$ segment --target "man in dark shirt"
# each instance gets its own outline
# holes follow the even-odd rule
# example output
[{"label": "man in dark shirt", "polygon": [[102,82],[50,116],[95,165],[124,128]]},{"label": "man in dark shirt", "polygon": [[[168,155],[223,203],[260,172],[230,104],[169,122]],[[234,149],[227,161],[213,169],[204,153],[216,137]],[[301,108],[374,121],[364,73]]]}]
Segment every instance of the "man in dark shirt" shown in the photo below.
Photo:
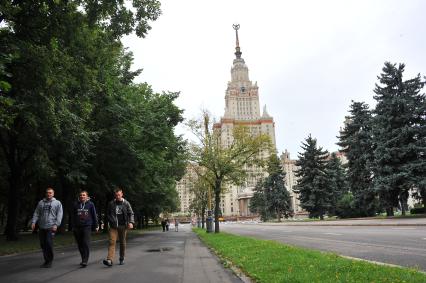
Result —
[{"label": "man in dark shirt", "polygon": [[82,260],[80,264],[82,267],[86,267],[89,258],[91,237],[91,231],[98,231],[97,216],[95,206],[88,196],[88,192],[83,190],[79,195],[79,201],[75,202],[73,206],[72,221],[73,219],[73,230],[74,234],[78,247]]},{"label": "man in dark shirt", "polygon": [[108,266],[112,266],[115,253],[115,247],[117,239],[118,238],[120,242],[120,256],[119,261],[120,265],[124,264],[125,251],[126,247],[126,239],[127,229],[133,229],[134,219],[134,215],[133,211],[129,202],[123,198],[123,193],[122,189],[118,188],[114,190],[115,197],[114,200],[109,203],[107,210],[107,215],[109,227],[109,238],[108,257],[102,262]]}]

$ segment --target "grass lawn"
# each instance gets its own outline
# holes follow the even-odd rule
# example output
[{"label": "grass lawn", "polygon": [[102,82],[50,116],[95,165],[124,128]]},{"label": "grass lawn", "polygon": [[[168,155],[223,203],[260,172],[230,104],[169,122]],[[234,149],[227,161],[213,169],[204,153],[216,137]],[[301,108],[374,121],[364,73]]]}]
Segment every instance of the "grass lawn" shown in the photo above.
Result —
[{"label": "grass lawn", "polygon": [[[19,253],[25,252],[36,251],[40,250],[39,239],[37,234],[25,233],[21,233],[18,241],[6,241],[6,237],[3,235],[0,236],[0,256],[3,255]],[[64,233],[55,235],[54,243],[54,247],[63,247],[72,245],[76,245],[73,234],[72,232],[66,232]],[[158,230],[162,227],[158,226],[154,226],[147,229],[136,230],[132,230],[128,232],[128,238],[136,237],[142,235],[145,231],[152,230]],[[101,240],[105,240],[109,237],[107,233],[98,232],[100,233],[92,233],[92,241]]]},{"label": "grass lawn", "polygon": [[409,283],[426,282],[426,275],[413,269],[384,266],[361,261],[350,260],[331,253],[325,253],[286,245],[273,241],[261,240],[224,233],[207,233],[201,229],[194,229],[205,244],[212,248],[223,260],[231,262],[256,282],[319,282],[348,282],[361,283],[368,282],[375,283],[384,282],[391,283],[404,282]]}]

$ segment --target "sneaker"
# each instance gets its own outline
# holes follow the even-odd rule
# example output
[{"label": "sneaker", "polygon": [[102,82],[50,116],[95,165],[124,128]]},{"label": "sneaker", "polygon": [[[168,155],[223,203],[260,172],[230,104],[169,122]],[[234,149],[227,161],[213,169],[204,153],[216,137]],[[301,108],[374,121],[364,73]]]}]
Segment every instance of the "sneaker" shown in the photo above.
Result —
[{"label": "sneaker", "polygon": [[81,261],[80,266],[83,268],[87,267],[87,262],[82,262]]},{"label": "sneaker", "polygon": [[110,267],[113,265],[112,261],[109,259],[105,259],[104,261],[103,259],[103,264]]},{"label": "sneaker", "polygon": [[39,267],[44,268],[51,268],[52,266],[52,262],[46,262],[44,263]]},{"label": "sneaker", "polygon": [[119,265],[124,265],[124,258],[120,258],[119,261]]}]

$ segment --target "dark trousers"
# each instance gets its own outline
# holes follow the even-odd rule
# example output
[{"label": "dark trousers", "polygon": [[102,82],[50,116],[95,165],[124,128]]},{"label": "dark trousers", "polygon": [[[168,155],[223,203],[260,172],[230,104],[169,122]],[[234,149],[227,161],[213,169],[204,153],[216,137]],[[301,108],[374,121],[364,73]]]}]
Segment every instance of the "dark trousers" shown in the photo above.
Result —
[{"label": "dark trousers", "polygon": [[45,262],[45,263],[49,263],[52,262],[54,257],[53,252],[53,237],[54,233],[49,229],[40,229],[38,235],[39,233],[40,244],[43,254]]},{"label": "dark trousers", "polygon": [[89,226],[85,226],[81,227],[74,227],[74,234],[78,247],[82,260],[82,262],[87,263],[89,258],[90,247],[91,237],[91,227]]}]

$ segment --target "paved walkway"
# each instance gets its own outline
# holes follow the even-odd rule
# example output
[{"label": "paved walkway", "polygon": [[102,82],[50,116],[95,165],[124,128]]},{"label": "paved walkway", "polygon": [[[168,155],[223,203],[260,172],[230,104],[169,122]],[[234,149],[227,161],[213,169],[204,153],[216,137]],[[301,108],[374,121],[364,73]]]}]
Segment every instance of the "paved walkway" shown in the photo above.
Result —
[{"label": "paved walkway", "polygon": [[55,258],[52,269],[38,268],[42,261],[42,252],[37,252],[20,255],[6,256],[0,257],[0,282],[11,282],[15,283],[28,282],[58,282],[62,283],[81,282],[87,283],[92,282],[116,282],[121,283],[144,282],[166,283],[173,282],[193,283],[208,282],[215,283],[242,282],[230,270],[224,269],[217,259],[199,240],[197,236],[193,233],[188,225],[179,225],[180,231],[176,232],[172,231],[166,232],[157,231],[147,232],[144,236],[132,239],[128,242],[125,266],[115,265],[109,268],[101,263],[107,252],[107,243],[104,241],[93,244],[88,267],[83,269],[79,267],[80,257],[76,247],[70,248],[56,249]]}]

